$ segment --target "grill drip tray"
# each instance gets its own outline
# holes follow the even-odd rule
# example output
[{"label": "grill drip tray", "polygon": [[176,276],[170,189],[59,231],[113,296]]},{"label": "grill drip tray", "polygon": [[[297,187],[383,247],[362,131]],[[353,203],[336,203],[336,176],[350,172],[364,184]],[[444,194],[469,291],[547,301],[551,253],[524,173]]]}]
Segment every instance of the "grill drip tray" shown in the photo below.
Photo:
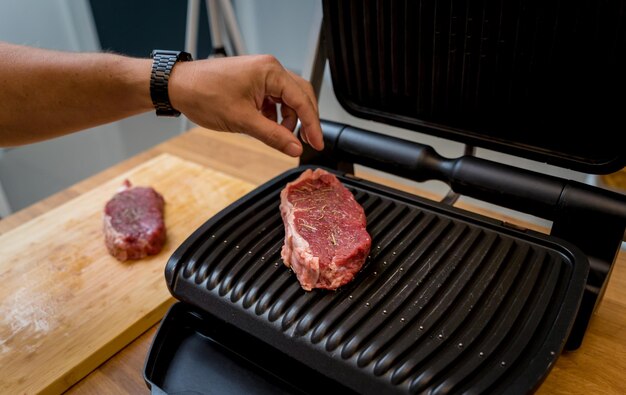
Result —
[{"label": "grill drip tray", "polygon": [[[560,354],[572,325],[582,296],[588,270],[588,260],[577,248],[546,235],[504,227],[500,222],[334,172],[365,209],[372,242],[371,254],[354,281],[334,292],[321,290],[305,292],[279,257],[285,232],[279,210],[280,190],[308,167],[301,166],[275,178],[231,205],[207,222],[187,239],[170,258],[166,268],[166,280],[174,297],[236,327],[278,352],[298,361],[309,369],[357,392],[365,394],[396,393],[530,393],[539,386]],[[257,354],[261,363],[268,355]],[[307,391],[306,380],[300,389]]]}]

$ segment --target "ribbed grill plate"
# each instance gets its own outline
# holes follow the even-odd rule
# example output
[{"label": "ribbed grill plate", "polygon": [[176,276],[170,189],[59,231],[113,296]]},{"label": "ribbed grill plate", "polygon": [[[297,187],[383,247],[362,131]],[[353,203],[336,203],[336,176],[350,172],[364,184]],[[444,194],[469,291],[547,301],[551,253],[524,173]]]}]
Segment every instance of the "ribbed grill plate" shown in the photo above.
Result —
[{"label": "ribbed grill plate", "polygon": [[329,377],[361,393],[431,393],[486,392],[528,393],[539,385],[560,353],[575,317],[582,294],[588,269],[587,259],[576,249],[543,235],[509,229],[495,221],[363,181],[339,175],[339,179],[350,189],[365,210],[372,239],[372,249],[364,267],[353,282],[334,292],[315,290],[309,293],[302,290],[294,274],[285,267],[280,257],[284,231],[279,209],[279,194],[286,183],[296,178],[306,167],[301,167],[287,172],[253,191],[205,223],[172,256],[166,268],[166,279],[173,295],[229,322]]},{"label": "ribbed grill plate", "polygon": [[556,1],[551,0],[491,1],[450,0],[446,1],[412,0],[323,0],[323,25],[333,91],[339,102],[352,115],[434,135],[585,172],[611,173],[625,166],[622,146],[615,143],[614,136],[624,130],[623,110],[626,106],[626,4],[623,0],[591,1],[586,0]]}]

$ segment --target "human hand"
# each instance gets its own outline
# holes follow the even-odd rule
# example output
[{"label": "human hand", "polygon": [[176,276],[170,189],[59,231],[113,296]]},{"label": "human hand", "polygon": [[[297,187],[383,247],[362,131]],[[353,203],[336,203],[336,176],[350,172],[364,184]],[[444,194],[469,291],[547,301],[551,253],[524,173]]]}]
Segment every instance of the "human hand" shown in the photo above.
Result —
[{"label": "human hand", "polygon": [[[323,149],[323,140],[315,94],[309,82],[284,68],[274,57],[267,55],[248,55],[178,63],[174,68],[169,81],[169,95],[172,106],[183,113],[192,121],[201,126],[215,130],[247,134],[290,156],[299,156],[302,152],[302,146],[293,133],[299,117],[302,126],[300,132],[302,140],[318,150]],[[277,123],[277,106],[280,102],[282,122]]]}]

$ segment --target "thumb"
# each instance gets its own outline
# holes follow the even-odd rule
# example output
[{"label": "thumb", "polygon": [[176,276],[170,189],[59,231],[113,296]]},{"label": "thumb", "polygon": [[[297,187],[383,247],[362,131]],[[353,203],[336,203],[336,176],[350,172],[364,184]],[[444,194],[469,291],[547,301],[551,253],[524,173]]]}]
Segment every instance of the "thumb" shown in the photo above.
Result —
[{"label": "thumb", "polygon": [[297,157],[301,155],[303,149],[301,144],[292,132],[285,127],[264,117],[259,112],[255,112],[249,116],[245,126],[245,133],[263,142],[269,146],[293,157]]}]

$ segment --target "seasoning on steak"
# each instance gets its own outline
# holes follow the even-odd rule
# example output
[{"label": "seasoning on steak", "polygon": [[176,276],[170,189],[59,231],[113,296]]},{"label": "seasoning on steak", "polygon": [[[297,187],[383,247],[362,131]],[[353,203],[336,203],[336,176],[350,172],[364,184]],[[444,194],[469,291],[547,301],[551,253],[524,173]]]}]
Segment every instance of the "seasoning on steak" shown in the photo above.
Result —
[{"label": "seasoning on steak", "polygon": [[366,218],[363,209],[348,189],[332,174],[322,169],[307,169],[295,180],[287,184],[281,192],[280,209],[285,228],[285,240],[281,253],[285,265],[291,268],[296,275],[302,288],[308,291],[317,288],[333,290],[351,281],[363,265],[371,247],[371,238],[366,229]]},{"label": "seasoning on steak", "polygon": [[151,187],[131,186],[130,182],[126,180],[123,187],[106,204],[104,211],[104,225],[105,243],[110,254],[120,261],[140,259],[160,252],[166,239],[166,232],[163,215],[165,199]]}]

